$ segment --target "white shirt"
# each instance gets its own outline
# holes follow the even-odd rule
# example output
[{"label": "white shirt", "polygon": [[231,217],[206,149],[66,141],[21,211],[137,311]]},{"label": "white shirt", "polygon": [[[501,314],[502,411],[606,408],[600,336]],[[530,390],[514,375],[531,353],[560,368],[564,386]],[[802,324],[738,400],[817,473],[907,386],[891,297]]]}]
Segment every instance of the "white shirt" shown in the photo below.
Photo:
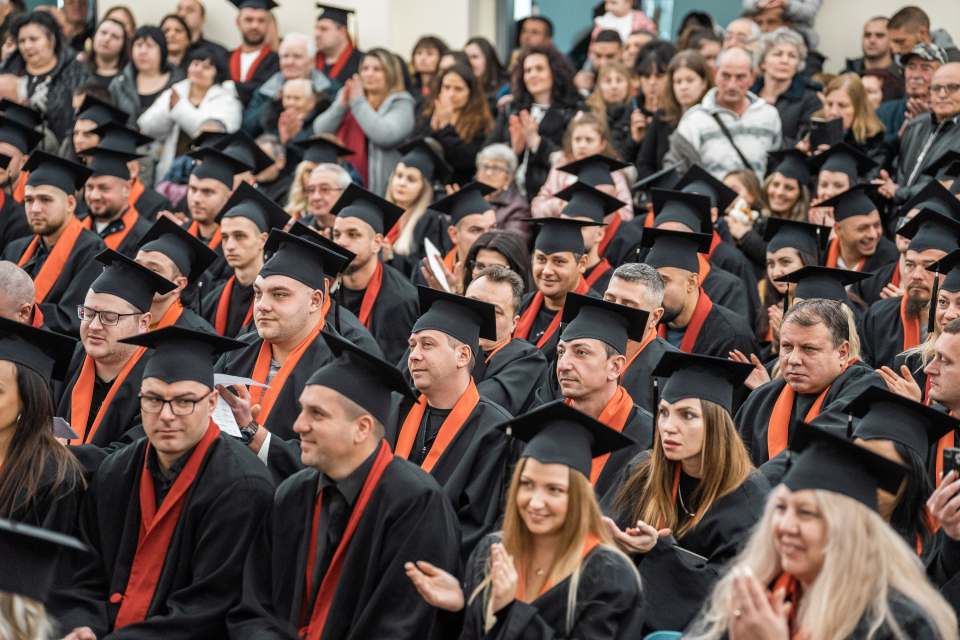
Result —
[{"label": "white shirt", "polygon": [[619,33],[623,42],[625,42],[632,31],[633,19],[633,13],[632,11],[623,17],[618,17],[608,12],[600,16],[595,19],[595,24],[599,26],[604,30],[614,30]]},{"label": "white shirt", "polygon": [[241,52],[240,59],[240,81],[244,82],[249,81],[248,74],[253,63],[259,56],[261,53],[262,49],[258,49],[258,50],[248,53]]}]

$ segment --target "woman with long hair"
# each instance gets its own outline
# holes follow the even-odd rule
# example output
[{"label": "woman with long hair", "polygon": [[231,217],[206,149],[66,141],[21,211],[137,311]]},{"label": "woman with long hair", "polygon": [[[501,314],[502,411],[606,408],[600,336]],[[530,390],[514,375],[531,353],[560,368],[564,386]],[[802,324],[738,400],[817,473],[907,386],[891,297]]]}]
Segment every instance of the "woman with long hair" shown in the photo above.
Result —
[{"label": "woman with long hair", "polygon": [[464,47],[464,52],[468,57],[472,68],[477,78],[481,90],[485,92],[491,114],[497,114],[497,94],[509,81],[509,75],[500,61],[495,49],[491,42],[485,38],[477,36],[469,39]]},{"label": "woman with long hair", "polygon": [[527,443],[516,465],[506,499],[502,531],[488,536],[476,547],[467,562],[464,588],[455,577],[425,562],[406,563],[406,571],[427,603],[452,612],[466,609],[460,640],[493,637],[494,629],[511,629],[510,638],[639,638],[643,614],[639,578],[629,559],[614,545],[590,483],[591,459],[633,444],[627,438],[558,400],[501,426],[516,438]]},{"label": "woman with long hair", "polygon": [[725,562],[735,555],[761,513],[770,485],[753,467],[730,414],[734,396],[752,370],[752,365],[670,351],[661,358],[652,375],[668,378],[662,390],[654,427],[653,449],[639,455],[626,471],[615,496],[604,497],[604,508],[612,517],[605,520],[620,548],[633,557],[644,583],[653,586],[646,591],[645,633],[660,630],[683,630],[694,617]]},{"label": "woman with long hair", "polygon": [[957,620],[954,611],[927,579],[915,551],[879,516],[878,489],[896,493],[906,469],[849,441],[800,422],[790,444],[792,463],[781,484],[772,492],[761,519],[746,545],[733,562],[733,568],[719,581],[701,615],[685,637],[696,640],[744,639],[787,640],[793,637],[874,639],[913,638],[957,640]]},{"label": "woman with long hair", "polygon": [[458,63],[442,71],[437,80],[439,89],[436,95],[429,96],[414,137],[431,137],[442,146],[444,159],[454,169],[450,184],[463,185],[472,180],[476,172],[475,158],[493,125],[493,118],[490,114],[485,94],[472,70],[469,66]]},{"label": "woman with long hair", "polygon": [[654,117],[662,107],[660,100],[668,84],[667,69],[677,52],[676,46],[669,41],[655,40],[643,46],[637,56],[633,70],[637,80],[637,92],[634,111],[631,115],[631,138],[638,146],[644,140]]},{"label": "woman with long hair", "polygon": [[132,40],[128,37],[125,24],[119,20],[104,18],[97,27],[92,40],[92,47],[89,53],[85,53],[87,65],[94,83],[107,87],[113,97],[116,106],[135,118],[140,112],[140,103],[136,84],[125,72],[130,65]]},{"label": "woman with long hair", "polygon": [[465,292],[473,280],[488,266],[497,265],[503,266],[520,275],[524,283],[524,293],[529,293],[533,288],[530,261],[526,241],[519,235],[510,231],[498,229],[483,234],[475,241],[467,255],[466,259],[463,282],[461,290]]},{"label": "woman with long hair", "polygon": [[357,168],[369,191],[381,196],[386,193],[390,177],[400,158],[400,153],[396,147],[411,134],[415,125],[415,100],[405,89],[400,63],[394,55],[381,47],[366,52],[361,60],[360,73],[347,81],[329,108],[314,120],[313,129],[316,134],[336,134],[353,153],[351,163]]},{"label": "woman with long hair", "polygon": [[174,13],[166,15],[161,21],[160,28],[165,36],[167,47],[167,58],[169,62],[181,68],[181,69],[186,74],[186,66],[184,63],[184,58],[191,44],[189,28],[186,23],[181,17]]},{"label": "woman with long hair", "polygon": [[631,116],[633,109],[633,95],[630,71],[625,65],[619,62],[613,62],[602,65],[597,71],[595,89],[586,102],[592,113],[606,117],[615,148],[621,158],[629,158],[636,155],[638,144],[631,139]]},{"label": "woman with long hair", "polygon": [[104,13],[103,19],[113,19],[123,24],[128,38],[132,42],[136,31],[138,27],[135,17],[132,11],[128,6],[122,5],[114,5]]}]

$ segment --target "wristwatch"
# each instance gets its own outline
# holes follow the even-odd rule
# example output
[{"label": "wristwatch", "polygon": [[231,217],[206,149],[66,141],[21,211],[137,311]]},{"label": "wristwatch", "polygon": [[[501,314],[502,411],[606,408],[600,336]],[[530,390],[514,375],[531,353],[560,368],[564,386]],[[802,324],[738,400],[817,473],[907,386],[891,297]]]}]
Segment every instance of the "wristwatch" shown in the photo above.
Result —
[{"label": "wristwatch", "polygon": [[256,421],[252,420],[249,424],[241,428],[240,429],[241,435],[240,442],[245,445],[249,445],[253,440],[260,426]]}]

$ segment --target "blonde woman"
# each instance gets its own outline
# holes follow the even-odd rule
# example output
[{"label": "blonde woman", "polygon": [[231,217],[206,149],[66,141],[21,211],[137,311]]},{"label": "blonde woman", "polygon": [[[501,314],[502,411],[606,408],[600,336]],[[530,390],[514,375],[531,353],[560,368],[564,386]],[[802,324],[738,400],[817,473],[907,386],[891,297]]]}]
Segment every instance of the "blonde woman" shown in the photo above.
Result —
[{"label": "blonde woman", "polygon": [[406,564],[407,573],[429,604],[451,611],[466,609],[460,640],[490,637],[527,638],[639,638],[643,613],[639,578],[629,559],[613,544],[589,480],[593,458],[631,445],[633,441],[557,400],[500,427],[527,444],[514,471],[506,503],[502,532],[488,536],[474,551],[468,561],[464,590],[456,578],[424,562]]},{"label": "blonde woman", "polygon": [[787,640],[798,637],[817,639],[866,639],[957,640],[957,619],[951,607],[927,580],[916,554],[879,515],[878,489],[896,493],[906,470],[890,460],[805,423],[798,423],[790,448],[796,460],[770,497],[762,518],[743,550],[734,561],[734,568],[718,582],[702,614],[685,638],[693,640]]},{"label": "blonde woman", "polygon": [[734,556],[761,514],[770,484],[754,469],[729,412],[736,392],[753,369],[750,365],[716,358],[668,351],[651,375],[669,378],[663,388],[655,423],[653,449],[640,455],[627,471],[611,505],[610,495],[603,500],[613,518],[604,519],[620,549],[633,557],[645,585],[656,585],[645,592],[644,635],[659,630],[682,631],[695,616],[725,562]]},{"label": "blonde woman", "polygon": [[633,111],[633,88],[630,71],[623,63],[611,62],[599,67],[594,90],[586,102],[592,112],[602,117],[606,117],[614,146],[621,158],[634,158],[640,145],[631,138],[631,115]]}]

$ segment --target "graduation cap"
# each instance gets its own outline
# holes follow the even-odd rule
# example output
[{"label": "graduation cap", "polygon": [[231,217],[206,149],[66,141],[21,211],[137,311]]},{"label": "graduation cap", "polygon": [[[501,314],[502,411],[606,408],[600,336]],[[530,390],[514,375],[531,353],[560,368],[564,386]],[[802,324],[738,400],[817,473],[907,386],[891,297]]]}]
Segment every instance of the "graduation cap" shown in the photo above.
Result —
[{"label": "graduation cap", "polygon": [[653,228],[644,228],[641,240],[641,247],[651,248],[644,262],[655,268],[667,267],[678,268],[692,273],[700,270],[698,254],[705,254],[709,252],[712,236],[708,234],[683,232]]},{"label": "graduation cap", "polygon": [[782,150],[768,153],[767,176],[778,173],[788,178],[797,180],[800,185],[809,185],[811,177],[808,161],[808,157],[805,153],[794,148]]},{"label": "graduation cap", "polygon": [[684,161],[677,161],[677,162],[664,168],[657,172],[645,178],[638,181],[632,185],[632,189],[648,189],[655,188],[673,190],[680,179],[677,169],[683,165]]},{"label": "graduation cap", "polygon": [[[935,274],[932,287],[931,298],[931,304],[936,304],[939,288],[952,293],[960,292],[960,267],[960,248],[949,253],[938,261],[925,268]],[[928,333],[932,334],[935,326],[936,313],[928,313]],[[939,277],[941,273],[945,275],[942,284]]]},{"label": "graduation cap", "polygon": [[850,183],[854,184],[860,176],[863,176],[879,165],[875,161],[845,142],[834,145],[829,149],[808,159],[811,170],[818,173],[822,171],[840,172],[844,173],[850,177]]},{"label": "graduation cap", "polygon": [[270,232],[264,250],[274,252],[272,257],[264,264],[259,273],[264,278],[275,275],[280,275],[292,278],[315,290],[325,290],[325,275],[333,280],[344,268],[346,260],[342,253],[337,253],[309,239],[275,229]]},{"label": "graduation cap", "polygon": [[653,223],[655,227],[667,222],[678,222],[685,225],[693,232],[712,234],[713,230],[711,210],[711,201],[709,196],[695,193],[690,193],[674,190],[655,189],[651,189],[651,194],[655,218]]},{"label": "graduation cap", "polygon": [[329,212],[341,218],[356,217],[371,226],[376,234],[384,234],[391,230],[404,213],[404,209],[352,183],[343,192],[340,197]]},{"label": "graduation cap", "polygon": [[850,270],[817,266],[807,266],[777,278],[775,282],[782,282],[793,283],[797,285],[793,294],[794,299],[799,298],[804,300],[817,298],[847,303],[848,299],[845,287],[872,277],[873,273],[864,273]]},{"label": "graduation cap", "polygon": [[650,376],[669,378],[662,388],[661,397],[671,404],[683,399],[695,398],[712,402],[731,412],[734,392],[744,383],[754,369],[752,363],[743,363],[715,357],[690,354],[678,351],[665,351]]},{"label": "graduation cap", "polygon": [[802,454],[790,462],[790,466],[783,478],[783,483],[792,491],[811,489],[828,491],[850,497],[875,511],[879,510],[877,490],[881,489],[896,495],[907,472],[905,467],[854,443],[804,422],[798,422],[788,451]]},{"label": "graduation cap", "polygon": [[165,216],[158,216],[157,220],[140,239],[138,246],[141,251],[148,252],[158,252],[168,257],[175,265],[182,275],[186,276],[189,283],[193,283],[216,261],[218,254],[197,238],[191,235],[188,231]]},{"label": "graduation cap", "polygon": [[450,215],[450,224],[454,226],[467,216],[474,214],[482,214],[493,209],[492,205],[483,198],[494,191],[493,187],[473,180],[458,191],[430,205],[431,210]]},{"label": "graduation cap", "polygon": [[287,232],[319,245],[331,252],[339,255],[344,259],[339,269],[344,270],[352,261],[357,255],[322,235],[315,229],[298,220],[293,223]]},{"label": "graduation cap", "polygon": [[937,249],[948,253],[960,248],[960,221],[940,214],[930,209],[924,208],[914,217],[906,222],[896,231],[897,235],[911,239],[908,249],[919,252],[929,249]]},{"label": "graduation cap", "polygon": [[252,9],[264,10],[269,11],[279,6],[274,0],[230,0],[230,2],[236,6],[240,10],[249,8]]},{"label": "graduation cap", "polygon": [[543,464],[563,464],[590,478],[593,459],[637,444],[635,441],[559,400],[556,400],[496,427],[507,434],[527,443],[521,454],[521,458],[532,458]]},{"label": "graduation cap", "polygon": [[393,401],[392,394],[395,392],[414,401],[417,399],[399,369],[395,366],[362,350],[347,340],[326,332],[321,332],[323,337],[336,359],[319,369],[307,379],[306,386],[317,385],[329,388],[341,394],[372,414],[382,424],[389,424]]},{"label": "graduation cap", "polygon": [[846,406],[843,411],[854,418],[859,418],[860,422],[853,431],[853,437],[869,440],[888,440],[899,443],[913,450],[921,459],[925,459],[932,445],[936,444],[942,437],[960,425],[960,421],[945,413],[889,391],[888,389],[876,386],[870,386]]},{"label": "graduation cap", "polygon": [[99,126],[103,125],[109,122],[127,123],[131,115],[119,108],[109,104],[87,93],[77,112],[76,120],[89,120],[94,122]]},{"label": "graduation cap", "polygon": [[304,151],[303,160],[318,164],[331,163],[337,163],[339,158],[348,155],[352,155],[354,152],[344,146],[333,136],[329,134],[313,135],[312,137],[290,143]]},{"label": "graduation cap", "polygon": [[698,165],[693,165],[672,189],[678,190],[687,193],[694,193],[709,196],[711,207],[717,207],[720,211],[724,211],[739,197],[738,193],[718,180],[711,174]]},{"label": "graduation cap", "polygon": [[347,26],[348,15],[356,12],[352,9],[339,7],[317,3],[317,8],[321,10],[321,12],[317,19],[328,19],[342,26]]},{"label": "graduation cap", "polygon": [[436,330],[453,337],[469,346],[475,354],[479,348],[479,340],[497,340],[495,308],[492,304],[441,291],[434,290],[427,287],[418,286],[420,316],[412,328],[411,333],[417,333],[424,330]]},{"label": "graduation cap", "polygon": [[253,139],[241,131],[237,131],[219,138],[209,145],[221,151],[227,156],[246,166],[257,175],[273,165],[276,161],[265,153]]},{"label": "graduation cap", "polygon": [[39,111],[17,103],[7,98],[4,98],[0,100],[0,112],[5,117],[9,119],[20,123],[27,128],[34,129],[42,124],[43,120],[43,115]]},{"label": "graduation cap", "polygon": [[94,129],[92,133],[100,137],[97,148],[132,154],[138,157],[143,154],[137,154],[137,147],[151,143],[153,139],[123,124],[115,122],[109,122]]},{"label": "graduation cap", "polygon": [[192,169],[191,175],[204,179],[211,178],[223,183],[228,189],[233,190],[234,175],[252,170],[251,166],[223,153],[218,149],[208,146],[204,146],[185,154],[199,161]]},{"label": "graduation cap", "polygon": [[7,169],[12,158],[10,156],[0,153],[0,169]]},{"label": "graduation cap", "polygon": [[398,151],[404,155],[399,160],[407,167],[413,167],[420,171],[425,181],[430,182],[436,181],[445,184],[450,180],[453,172],[452,168],[431,144],[427,142],[428,138],[419,138],[398,147]]},{"label": "graduation cap", "polygon": [[30,368],[42,376],[48,383],[52,380],[64,380],[77,343],[75,339],[47,330],[0,317],[0,359]]},{"label": "graduation cap", "polygon": [[876,197],[878,186],[869,184],[859,184],[819,204],[820,207],[834,207],[834,222],[840,222],[850,217],[870,215],[874,211],[879,210],[877,205],[870,197]]},{"label": "graduation cap", "polygon": [[826,250],[830,240],[831,227],[782,218],[769,217],[764,231],[764,240],[768,242],[766,251],[773,253],[785,247],[789,247],[808,254],[816,258],[820,253]]},{"label": "graduation cap", "polygon": [[565,342],[583,338],[596,339],[609,345],[622,355],[626,355],[628,340],[642,342],[649,315],[646,311],[570,292],[567,296],[563,309],[561,321],[565,326],[560,338]]},{"label": "graduation cap", "polygon": [[97,146],[78,153],[91,158],[87,165],[92,171],[90,177],[112,176],[125,180],[131,179],[131,172],[127,163],[138,158],[140,154],[114,150]]},{"label": "graduation cap", "polygon": [[224,205],[216,219],[218,225],[225,218],[243,217],[252,221],[261,232],[269,232],[274,228],[283,229],[290,220],[290,215],[274,201],[258,190],[245,182],[241,183]]},{"label": "graduation cap", "polygon": [[42,151],[37,151],[31,155],[23,170],[30,173],[26,183],[29,186],[40,186],[47,185],[55,187],[69,195],[73,195],[81,188],[92,173],[92,169],[82,164],[70,161]]},{"label": "graduation cap", "polygon": [[615,212],[627,204],[603,192],[583,181],[577,181],[554,195],[556,197],[568,202],[561,213],[571,218],[585,217],[597,223],[603,223],[605,216]]},{"label": "graduation cap", "polygon": [[960,151],[950,149],[943,154],[933,163],[924,169],[922,173],[933,177],[937,180],[953,180],[960,177]]},{"label": "graduation cap", "polygon": [[218,131],[211,131],[207,130],[200,133],[190,141],[190,147],[195,150],[203,147],[210,146],[228,135],[226,132]]},{"label": "graduation cap", "polygon": [[87,553],[88,547],[75,537],[30,525],[3,519],[0,523],[0,591],[12,593],[45,604],[53,585],[60,554],[63,549],[71,549]]},{"label": "graduation cap", "polygon": [[5,116],[0,116],[0,142],[9,144],[17,149],[24,154],[29,154],[38,143],[42,140],[43,134],[30,127],[25,125],[20,122]]},{"label": "graduation cap", "polygon": [[163,295],[175,289],[177,285],[130,258],[111,249],[106,249],[95,256],[95,259],[105,265],[105,269],[89,287],[92,291],[116,296],[132,304],[135,308],[144,313],[149,311],[155,294]]},{"label": "graduation cap", "polygon": [[549,256],[556,253],[569,252],[579,255],[586,253],[583,237],[583,227],[592,226],[603,226],[603,223],[565,218],[525,218],[520,221],[542,225],[536,239],[534,248]]},{"label": "graduation cap", "polygon": [[613,158],[600,154],[596,154],[557,168],[561,171],[577,176],[579,181],[593,187],[600,185],[614,185],[612,173],[630,166],[629,164]]},{"label": "graduation cap", "polygon": [[906,201],[899,209],[900,215],[904,216],[912,210],[926,208],[956,220],[960,220],[960,202],[953,193],[936,180],[931,180],[916,195]]},{"label": "graduation cap", "polygon": [[196,381],[211,389],[215,388],[213,368],[217,358],[223,353],[248,346],[243,342],[223,337],[211,332],[199,331],[176,326],[171,326],[119,340],[123,343],[150,348],[154,351],[147,361],[143,374],[142,379],[155,378],[169,384],[185,381]]}]

